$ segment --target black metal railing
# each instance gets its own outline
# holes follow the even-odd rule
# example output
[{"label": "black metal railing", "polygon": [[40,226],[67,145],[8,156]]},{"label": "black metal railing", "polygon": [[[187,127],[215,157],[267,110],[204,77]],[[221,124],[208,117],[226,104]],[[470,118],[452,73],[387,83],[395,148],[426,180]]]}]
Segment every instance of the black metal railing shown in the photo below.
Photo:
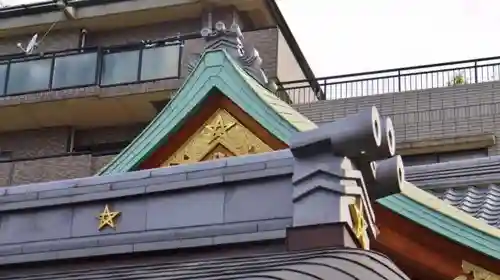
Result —
[{"label": "black metal railing", "polygon": [[165,79],[179,78],[181,69],[181,59],[183,39],[176,37],[159,41],[102,48],[97,47],[39,54],[29,56],[21,54],[0,58],[0,97],[5,96],[89,86],[113,86]]},{"label": "black metal railing", "polygon": [[411,91],[453,86],[467,84],[480,83],[500,80],[500,57],[490,57],[478,59],[409,67],[383,70],[318,78],[319,89],[314,89],[311,85],[310,81],[304,80],[285,82],[280,83],[278,94],[284,99],[288,99],[292,103],[309,103],[321,100],[331,100],[376,95],[388,93]]}]

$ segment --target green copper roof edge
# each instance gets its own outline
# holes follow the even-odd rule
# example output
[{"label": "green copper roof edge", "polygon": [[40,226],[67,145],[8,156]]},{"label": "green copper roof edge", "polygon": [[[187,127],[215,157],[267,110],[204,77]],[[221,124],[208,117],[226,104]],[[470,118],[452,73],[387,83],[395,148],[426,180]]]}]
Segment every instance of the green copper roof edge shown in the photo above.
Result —
[{"label": "green copper roof edge", "polygon": [[[242,77],[252,89],[260,100],[268,106],[265,107],[271,108],[277,115],[281,120],[289,124],[293,129],[293,131],[302,131],[315,128],[318,126],[298,112],[288,104],[279,98],[273,93],[263,86],[258,82],[251,76],[246,74],[239,64],[235,62],[230,56],[229,58],[234,66]],[[293,120],[288,119],[284,116],[288,114],[290,118],[291,116],[296,118]],[[301,127],[296,121],[297,121],[303,122]],[[281,110],[285,108],[285,111]]]},{"label": "green copper roof edge", "polygon": [[[178,91],[180,93],[186,90],[190,91],[189,97],[184,94],[176,94],[172,100],[128,146],[107,165],[99,171],[98,175],[106,175],[129,171],[142,161],[151,151],[151,149],[157,148],[164,141],[157,139],[168,137],[169,131],[174,131],[174,126],[161,127],[164,122],[171,122],[173,112],[177,114],[175,117],[178,125],[180,125],[190,113],[208,94],[210,90],[223,84],[231,89],[227,92],[222,92],[224,94],[255,119],[271,133],[281,140],[285,142],[296,129],[276,112],[256,94],[251,94],[254,90],[241,75],[239,66],[235,63],[225,51],[221,50],[205,52],[194,71],[190,74]],[[228,62],[238,76],[241,84],[246,88],[236,87],[234,79],[221,79],[221,75],[227,75],[226,66]],[[178,111],[164,113],[177,103],[179,99],[186,99],[191,101],[195,100],[194,105],[188,106],[183,106],[179,109],[173,107]],[[207,68],[217,71],[216,75],[211,75],[205,77],[206,81],[200,86],[200,78],[207,70]],[[201,64],[206,62],[208,55],[213,59],[215,54],[220,62],[207,64],[204,68],[200,68]],[[191,83],[193,78],[197,78],[192,88],[185,89]],[[238,91],[243,89],[246,94],[237,94]],[[257,101],[261,106],[247,105],[250,104],[255,104]],[[272,118],[274,121],[267,120]],[[198,87],[195,91],[192,89]],[[197,97],[196,101],[193,97]]]},{"label": "green copper roof edge", "polygon": [[[298,129],[278,112],[276,110],[275,106],[265,101],[261,94],[262,89],[267,93],[272,94],[263,86],[251,76],[247,74],[243,68],[229,55],[224,51],[223,51],[226,55],[228,62],[231,63],[235,70],[238,74],[246,86],[248,90],[255,93],[251,95],[244,95],[244,97],[253,97],[253,102],[259,102],[261,106],[247,106],[250,108],[263,108],[267,114],[271,114],[275,120],[280,120],[279,124],[282,124],[282,131],[280,132],[281,136],[272,133],[282,141],[288,144],[291,134],[298,131]],[[237,95],[235,97],[241,97],[241,95]],[[244,110],[247,108],[241,108]]]},{"label": "green copper roof edge", "polygon": [[[157,114],[139,134],[139,135],[134,138],[130,144],[126,147],[107,164],[98,171],[96,175],[107,175],[115,173],[112,167],[116,165],[116,162],[120,160],[120,156],[129,152],[132,148],[135,142],[140,141],[141,138],[151,130],[151,126],[157,126],[157,124],[161,122],[158,121],[167,117],[162,113],[167,110],[173,102],[175,100],[179,98],[177,94],[175,94],[171,101]],[[177,91],[178,92],[183,89],[186,85],[190,77],[194,75],[196,71],[192,71],[186,78],[181,85]],[[203,61],[204,60],[200,59],[195,67],[196,70]],[[204,53],[202,57],[205,55]]]},{"label": "green copper roof edge", "polygon": [[[131,166],[130,162],[136,160],[137,155],[141,153],[145,146],[154,141],[165,129],[162,128],[162,124],[168,121],[169,118],[175,117],[179,121],[187,117],[204,96],[196,96],[189,95],[190,100],[195,102],[188,103],[186,106],[181,106],[171,109],[176,111],[169,112],[168,116],[165,112],[172,107],[167,105],[149,124],[119,155],[115,156],[111,162],[97,173],[101,175],[106,175],[129,171],[129,170],[135,166]],[[196,85],[200,88],[206,87],[206,83],[200,85]],[[176,99],[177,95],[176,95],[170,104]],[[158,141],[155,145],[162,145]],[[175,124],[180,126],[180,123]],[[199,100],[194,99],[198,97]]]},{"label": "green copper roof edge", "polygon": [[237,94],[237,91],[233,91],[225,93],[228,98],[234,102],[245,112],[251,116],[273,135],[282,141],[286,143],[290,137],[292,132],[296,131],[289,123],[282,119],[280,115],[268,104],[261,99],[248,82],[242,75],[246,75],[248,74],[240,72],[244,70],[223,50],[221,51],[225,54],[226,62],[233,68],[234,72],[238,77],[242,85],[244,85],[245,94]]},{"label": "green copper roof edge", "polygon": [[442,214],[437,211],[419,203],[401,194],[397,194],[389,197],[378,200],[377,202],[394,212],[399,214],[409,219],[414,222],[458,243],[471,248],[489,256],[500,259],[500,240],[495,237],[464,224],[452,218]]}]

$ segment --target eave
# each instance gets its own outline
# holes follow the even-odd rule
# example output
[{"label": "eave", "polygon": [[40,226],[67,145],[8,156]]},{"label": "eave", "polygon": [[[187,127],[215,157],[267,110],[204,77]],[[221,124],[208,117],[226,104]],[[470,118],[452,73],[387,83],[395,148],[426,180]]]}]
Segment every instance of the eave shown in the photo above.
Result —
[{"label": "eave", "polygon": [[310,85],[317,93],[322,91],[320,86],[312,70],[300,48],[298,43],[279,8],[275,0],[266,0],[266,3],[270,11],[283,35],[297,61],[307,80],[309,81]]}]

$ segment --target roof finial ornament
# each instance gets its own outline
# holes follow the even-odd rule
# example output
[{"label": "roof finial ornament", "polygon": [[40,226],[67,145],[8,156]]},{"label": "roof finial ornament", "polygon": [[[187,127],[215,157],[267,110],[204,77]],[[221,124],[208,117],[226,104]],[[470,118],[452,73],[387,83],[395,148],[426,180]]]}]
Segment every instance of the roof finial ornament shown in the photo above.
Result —
[{"label": "roof finial ornament", "polygon": [[[208,19],[207,26],[203,27],[200,32],[206,42],[205,51],[224,49],[227,53],[235,59],[245,71],[262,85],[273,92],[277,89],[276,85],[268,79],[262,68],[262,59],[257,49],[250,45],[244,43],[244,37],[240,27],[236,20],[237,14],[233,13],[233,20],[230,27],[228,29],[225,23],[221,21],[216,22],[212,29],[212,14],[208,12]],[[193,71],[198,62],[201,55],[197,54],[194,59],[192,59],[188,65],[188,70],[189,72]]]}]

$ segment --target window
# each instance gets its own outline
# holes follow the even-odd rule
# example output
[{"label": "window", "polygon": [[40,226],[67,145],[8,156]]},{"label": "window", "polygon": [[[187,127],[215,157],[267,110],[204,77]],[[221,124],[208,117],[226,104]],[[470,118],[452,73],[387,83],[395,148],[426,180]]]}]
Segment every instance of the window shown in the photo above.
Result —
[{"label": "window", "polygon": [[74,148],[74,152],[89,153],[90,153],[95,156],[99,156],[117,154],[121,152],[130,142],[131,141],[121,141],[119,142],[113,142],[94,144],[82,146],[75,146]]},{"label": "window", "polygon": [[42,59],[38,60],[11,63],[7,88],[7,94],[14,94],[26,92],[39,91],[48,90],[50,81],[52,59]]},{"label": "window", "polygon": [[52,88],[60,88],[76,86],[82,86],[94,84],[96,79],[97,53],[88,53],[86,54],[82,54],[59,57],[55,58],[53,82],[52,84]]},{"label": "window", "polygon": [[143,50],[142,58],[141,75],[141,80],[150,80],[173,77],[177,77],[179,74],[180,45],[170,45],[172,46],[167,46],[147,49]]},{"label": "window", "polygon": [[129,83],[134,82],[138,80],[139,54],[141,52],[137,51],[128,51],[116,53],[109,53],[104,55],[102,68],[101,79],[101,85],[107,85]]},{"label": "window", "polygon": [[406,166],[420,165],[436,163],[464,160],[476,158],[487,157],[488,155],[488,150],[486,148],[482,149],[468,150],[449,152],[429,154],[423,154],[417,155],[403,156],[403,161]]},{"label": "window", "polygon": [[0,96],[4,94],[5,85],[7,69],[7,65],[5,63],[4,65],[0,65]]}]

